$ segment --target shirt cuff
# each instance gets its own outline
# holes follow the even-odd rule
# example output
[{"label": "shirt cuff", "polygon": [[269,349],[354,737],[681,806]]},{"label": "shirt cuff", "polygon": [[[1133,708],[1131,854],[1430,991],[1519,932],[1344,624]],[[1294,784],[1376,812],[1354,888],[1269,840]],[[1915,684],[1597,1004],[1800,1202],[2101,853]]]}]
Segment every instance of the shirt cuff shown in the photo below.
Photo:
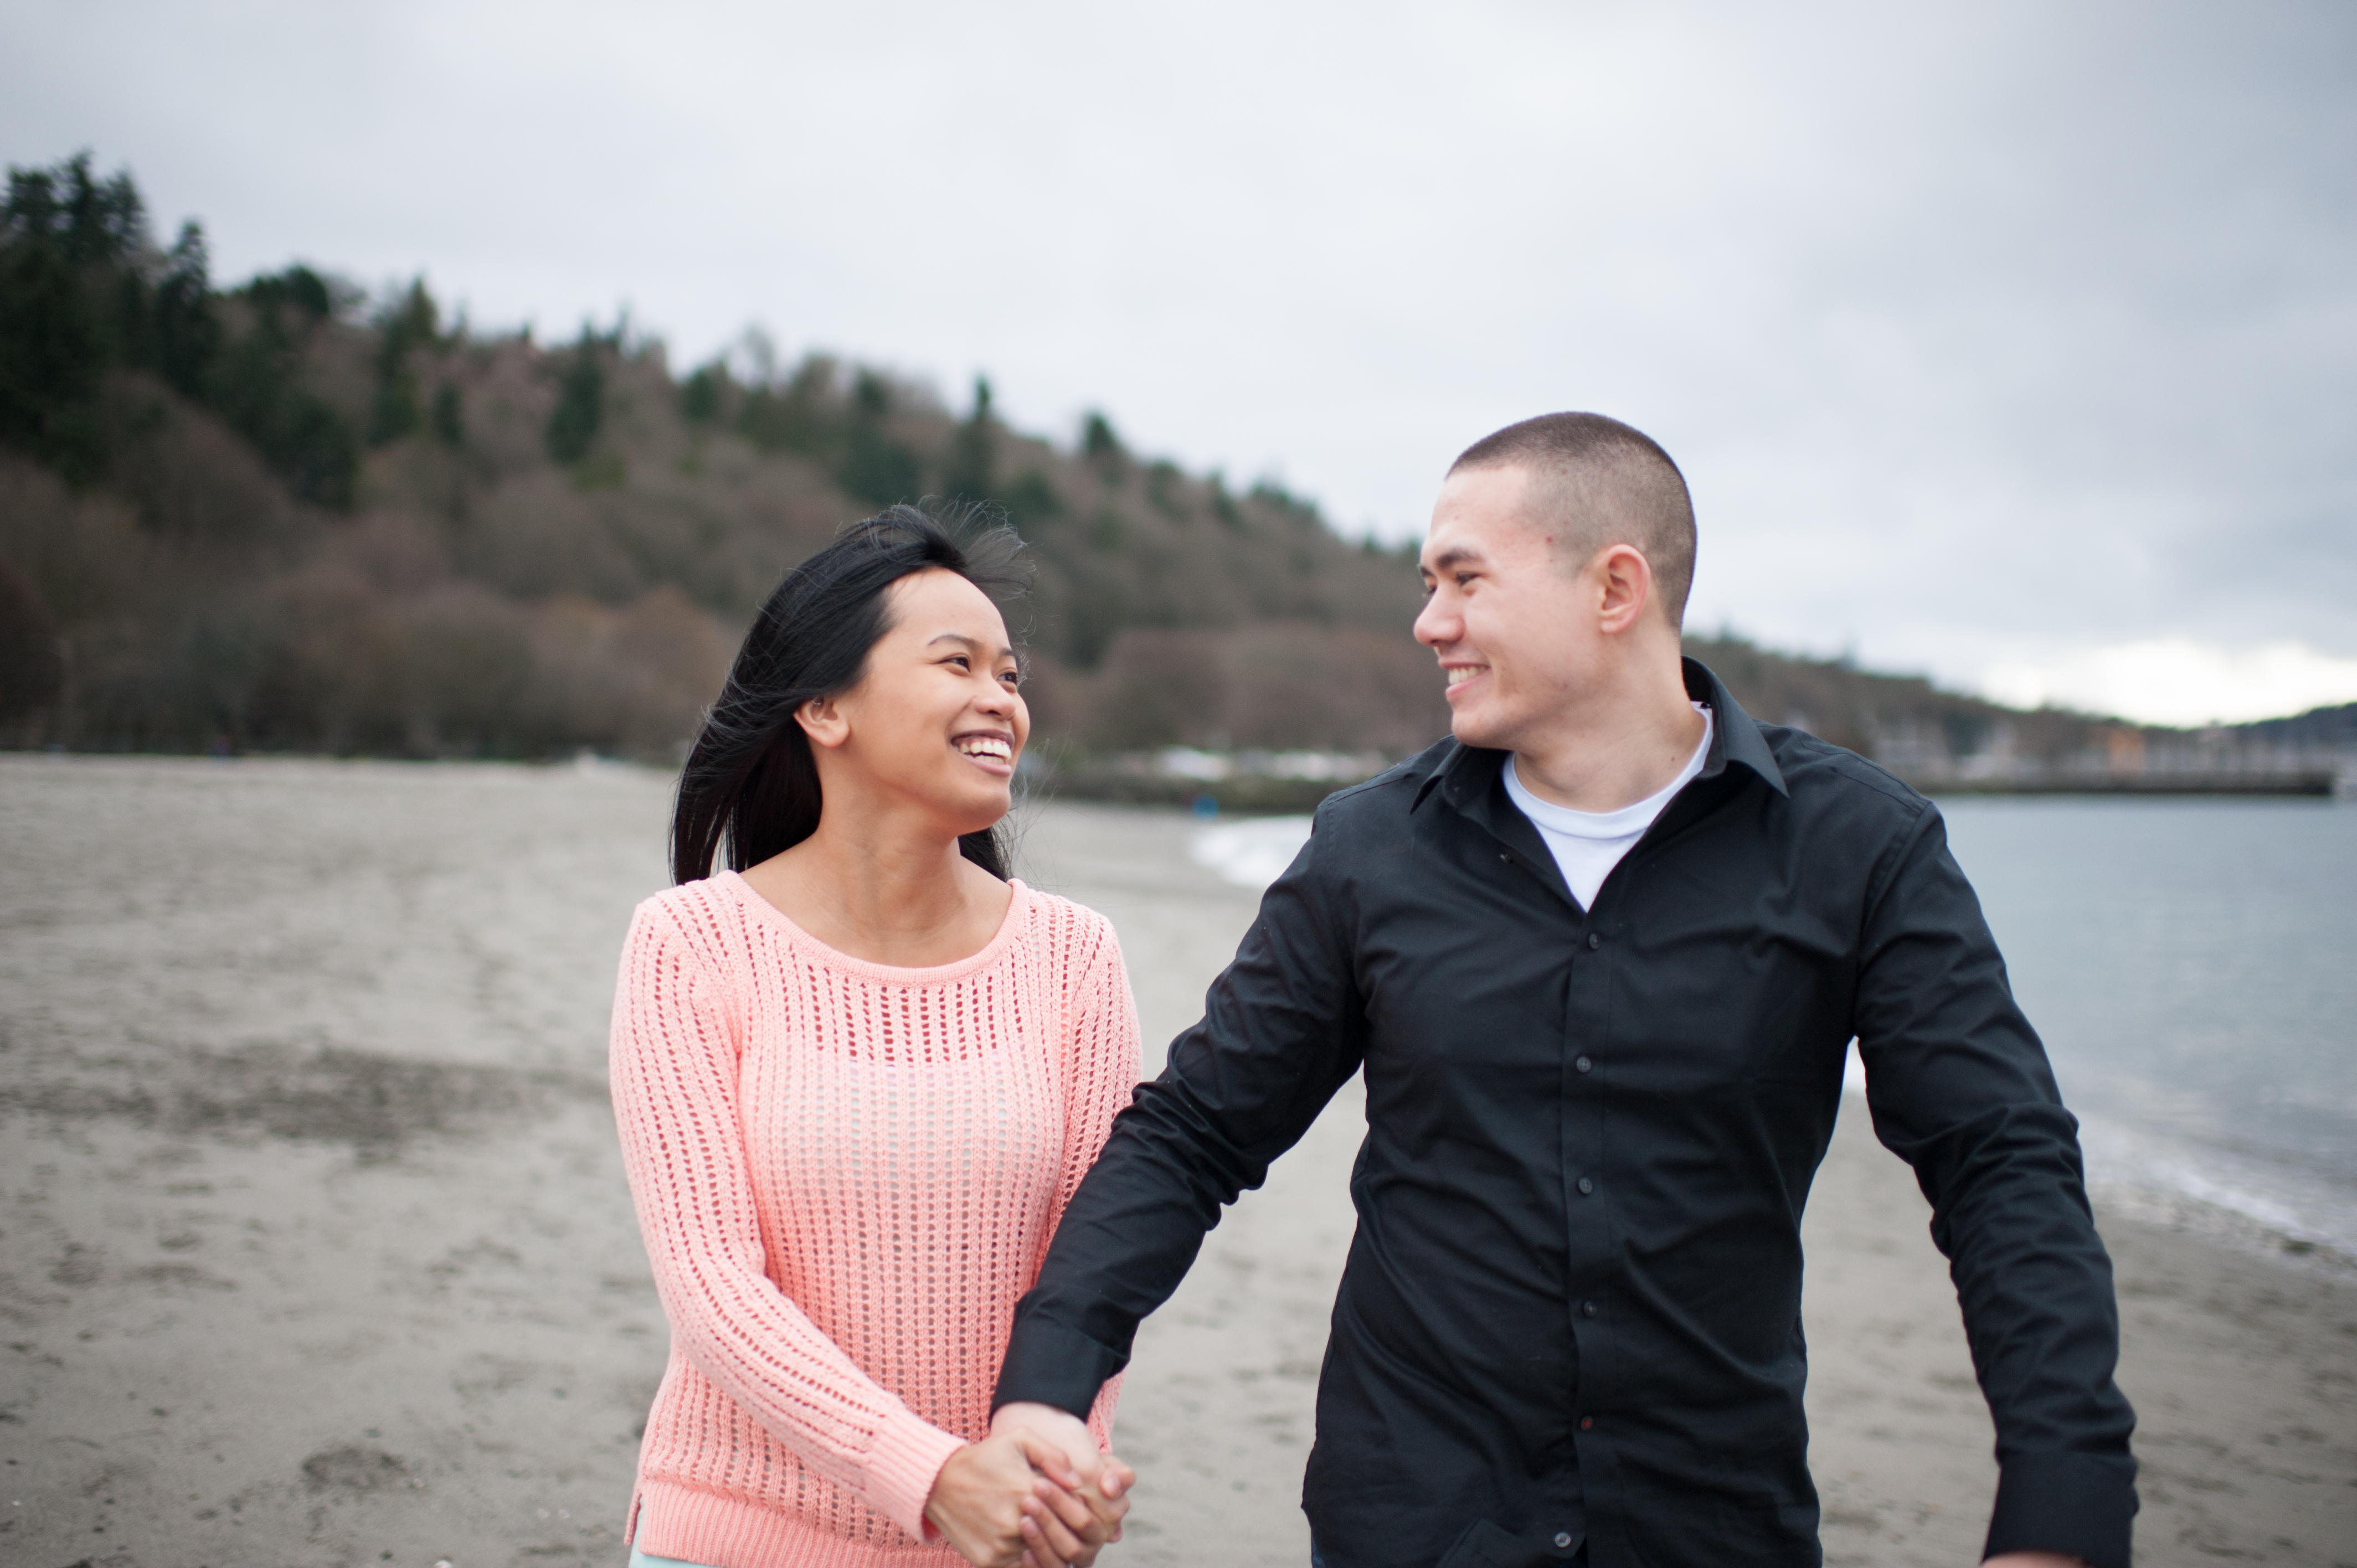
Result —
[{"label": "shirt cuff", "polygon": [[942,1468],[951,1455],[966,1444],[963,1439],[929,1423],[904,1408],[890,1414],[876,1434],[867,1456],[865,1496],[869,1505],[919,1541],[937,1540],[924,1518],[924,1509]]},{"label": "shirt cuff", "polygon": [[2094,1568],[2130,1568],[2131,1522],[2138,1505],[2134,1484],[2135,1464],[2128,1456],[2053,1452],[2014,1455],[2004,1459],[1984,1557],[2008,1552],[2046,1552],[2078,1557]]},{"label": "shirt cuff", "polygon": [[992,1411],[1011,1402],[1037,1402],[1061,1409],[1086,1422],[1104,1382],[1121,1371],[1128,1359],[1094,1339],[1037,1311],[1026,1313],[1019,1309],[992,1401]]}]

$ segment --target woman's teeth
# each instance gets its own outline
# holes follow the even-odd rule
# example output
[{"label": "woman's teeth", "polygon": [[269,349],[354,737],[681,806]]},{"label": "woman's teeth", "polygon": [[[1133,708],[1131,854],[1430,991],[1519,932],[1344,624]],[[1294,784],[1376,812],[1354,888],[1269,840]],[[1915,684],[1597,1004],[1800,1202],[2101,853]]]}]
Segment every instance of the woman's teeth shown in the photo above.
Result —
[{"label": "woman's teeth", "polygon": [[966,737],[957,744],[962,753],[970,757],[987,757],[1002,761],[1011,761],[1012,746],[1007,741],[996,737]]}]

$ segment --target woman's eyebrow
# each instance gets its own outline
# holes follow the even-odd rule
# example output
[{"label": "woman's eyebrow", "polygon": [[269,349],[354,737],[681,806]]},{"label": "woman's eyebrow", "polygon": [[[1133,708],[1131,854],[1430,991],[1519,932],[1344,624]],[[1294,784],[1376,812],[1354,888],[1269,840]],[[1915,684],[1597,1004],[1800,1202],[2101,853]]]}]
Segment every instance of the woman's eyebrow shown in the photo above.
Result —
[{"label": "woman's eyebrow", "polygon": [[[987,650],[987,644],[964,634],[953,632],[943,632],[928,640],[927,648],[943,641],[958,643],[975,652],[982,652]],[[994,656],[997,658],[1016,657],[1016,650],[1011,646],[1001,646]]]}]

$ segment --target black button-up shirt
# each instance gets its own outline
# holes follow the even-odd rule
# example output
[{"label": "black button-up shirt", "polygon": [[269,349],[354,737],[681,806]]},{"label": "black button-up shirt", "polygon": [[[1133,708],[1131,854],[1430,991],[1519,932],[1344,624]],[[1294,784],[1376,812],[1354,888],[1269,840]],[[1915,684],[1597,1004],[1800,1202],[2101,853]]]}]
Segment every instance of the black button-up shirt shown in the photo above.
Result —
[{"label": "black button-up shirt", "polygon": [[1933,806],[1872,764],[1797,730],[1757,725],[1691,660],[1687,686],[1717,716],[1707,759],[1582,909],[1500,779],[1505,754],[1448,743],[1329,800],[1160,1079],[1142,1086],[1071,1204],[1015,1324],[996,1395],[1082,1412],[1127,1358],[1136,1323],[1173,1292],[1222,1206],[1255,1185],[1354,1071],[1365,1074],[1368,1132],[1351,1180],[1359,1223],[1334,1308],[1303,1504],[1331,1568],[1560,1563],[1585,1544],[1595,1568],[1819,1563],[1818,1507],[1806,1464],[1800,1219],[1837,1112],[1847,1042],[1858,1039],[1878,1135],[1915,1169],[1956,1285],[2002,1467],[1988,1550],[2045,1549],[2126,1568],[2134,1501],[2130,1409],[2113,1383],[2118,1328],[2109,1266],[2085,1198],[2075,1130]]}]

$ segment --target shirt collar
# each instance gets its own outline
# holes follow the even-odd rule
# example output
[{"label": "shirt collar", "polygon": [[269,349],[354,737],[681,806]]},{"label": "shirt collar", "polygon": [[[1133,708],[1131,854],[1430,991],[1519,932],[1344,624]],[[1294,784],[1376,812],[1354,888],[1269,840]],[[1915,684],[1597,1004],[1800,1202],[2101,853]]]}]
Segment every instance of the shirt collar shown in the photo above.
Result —
[{"label": "shirt collar", "polygon": [[[1709,707],[1715,717],[1710,746],[1698,779],[1717,779],[1732,764],[1749,769],[1779,794],[1789,796],[1788,787],[1758,724],[1737,703],[1721,681],[1698,660],[1682,657],[1682,675],[1690,698]],[[1470,811],[1486,800],[1508,757],[1505,751],[1471,747],[1451,741],[1418,789],[1410,809],[1415,810],[1437,787],[1458,811]]]},{"label": "shirt collar", "polygon": [[1777,762],[1756,721],[1742,709],[1720,680],[1697,660],[1682,657],[1682,673],[1690,698],[1711,708],[1716,717],[1711,746],[1699,778],[1715,778],[1731,763],[1749,768],[1780,795],[1789,796],[1789,790]]}]

